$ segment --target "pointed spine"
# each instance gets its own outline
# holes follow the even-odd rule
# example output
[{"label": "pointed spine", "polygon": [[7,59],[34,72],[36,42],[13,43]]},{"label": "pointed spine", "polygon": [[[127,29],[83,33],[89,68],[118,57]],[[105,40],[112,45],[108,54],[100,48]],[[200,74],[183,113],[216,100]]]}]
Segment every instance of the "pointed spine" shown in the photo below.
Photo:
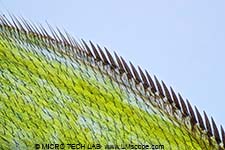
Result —
[{"label": "pointed spine", "polygon": [[108,58],[110,62],[112,68],[115,68],[113,69],[117,68],[117,67],[116,63],[114,59],[110,53],[106,48],[104,48],[106,52]]},{"label": "pointed spine", "polygon": [[219,132],[213,118],[211,116],[212,125],[214,133],[213,131],[215,138],[215,139],[219,145],[221,142],[221,138],[220,140]]},{"label": "pointed spine", "polygon": [[101,58],[96,48],[92,42],[90,40],[89,42],[95,55],[95,59],[98,61],[101,61]]},{"label": "pointed spine", "polygon": [[140,67],[138,65],[138,69],[140,73],[143,83],[144,88],[147,89],[149,86],[150,88],[150,86],[145,75]]},{"label": "pointed spine", "polygon": [[171,86],[170,89],[172,94],[173,100],[175,103],[176,107],[180,110],[181,110],[181,106],[180,105],[177,97],[173,89],[172,88]]},{"label": "pointed spine", "polygon": [[130,65],[134,76],[136,80],[137,85],[138,84],[142,81],[136,69],[130,61]]},{"label": "pointed spine", "polygon": [[159,96],[161,96],[161,98],[165,97],[161,86],[159,81],[158,80],[156,76],[154,76],[154,78],[156,83],[157,89],[158,87]]},{"label": "pointed spine", "polygon": [[188,100],[186,100],[189,111],[189,112],[191,116],[191,123],[193,127],[197,122],[194,112],[191,105],[190,104]]},{"label": "pointed spine", "polygon": [[183,116],[186,117],[189,115],[186,105],[181,95],[178,93],[178,95],[182,108],[183,112]]},{"label": "pointed spine", "polygon": [[109,65],[109,62],[106,56],[103,51],[98,44],[97,47],[101,55],[103,62],[104,65]]},{"label": "pointed spine", "polygon": [[196,106],[195,105],[195,110],[198,120],[199,125],[201,128],[201,129],[205,130],[205,126],[201,115]]},{"label": "pointed spine", "polygon": [[204,110],[203,114],[204,113],[205,122],[207,130],[209,137],[213,136],[212,131],[212,129],[207,115]]},{"label": "pointed spine", "polygon": [[119,71],[121,74],[125,73],[125,70],[121,61],[118,55],[114,52],[115,57],[118,65]]},{"label": "pointed spine", "polygon": [[154,82],[148,72],[145,70],[147,78],[148,78],[149,83],[151,87],[151,89],[153,93],[157,92],[156,86],[155,86]]},{"label": "pointed spine", "polygon": [[162,81],[163,88],[165,93],[166,97],[170,104],[173,104],[173,101],[168,89],[165,83]]},{"label": "pointed spine", "polygon": [[81,40],[84,45],[87,52],[87,55],[94,58],[94,56],[89,47],[83,39],[81,39]]},{"label": "pointed spine", "polygon": [[224,130],[222,126],[220,126],[221,128],[222,140],[224,148],[225,146],[225,134]]},{"label": "pointed spine", "polygon": [[121,57],[120,57],[122,61],[124,68],[126,71],[128,79],[134,78],[133,77],[133,76],[130,69],[125,60]]}]

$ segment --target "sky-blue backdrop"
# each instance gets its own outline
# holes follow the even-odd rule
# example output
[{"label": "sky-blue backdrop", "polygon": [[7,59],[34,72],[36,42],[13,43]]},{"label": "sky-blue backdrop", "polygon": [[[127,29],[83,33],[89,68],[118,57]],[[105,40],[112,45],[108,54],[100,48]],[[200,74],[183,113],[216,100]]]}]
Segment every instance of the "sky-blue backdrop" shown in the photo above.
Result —
[{"label": "sky-blue backdrop", "polygon": [[225,128],[225,0],[216,0],[214,1],[208,0],[148,0],[82,0],[82,1],[68,0],[59,1],[55,0],[39,0],[35,1],[29,0],[0,0],[0,14],[8,11],[18,16],[23,16],[31,21],[44,24],[46,20],[52,25],[64,28],[75,37],[82,38],[92,41],[108,48],[112,51],[116,51],[126,59],[132,61],[134,65],[139,65],[143,68],[148,70],[151,74],[155,74],[159,79],[163,79],[168,85],[172,85],[176,91],[180,92],[184,97],[189,99],[192,105],[196,105],[201,111],[206,110],[209,116],[213,116],[218,125],[222,124]]}]

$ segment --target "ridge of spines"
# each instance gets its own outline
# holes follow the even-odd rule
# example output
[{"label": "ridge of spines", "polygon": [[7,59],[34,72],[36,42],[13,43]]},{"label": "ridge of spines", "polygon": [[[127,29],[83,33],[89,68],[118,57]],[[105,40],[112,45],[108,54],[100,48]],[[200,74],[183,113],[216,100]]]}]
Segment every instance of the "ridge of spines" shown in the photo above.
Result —
[{"label": "ridge of spines", "polygon": [[66,48],[70,47],[72,49],[76,48],[83,52],[86,55],[92,58],[98,62],[101,61],[103,65],[109,65],[113,69],[118,68],[121,75],[125,73],[127,76],[128,80],[133,79],[136,84],[143,84],[144,90],[149,91],[149,90],[154,94],[158,95],[162,99],[166,98],[167,100],[163,102],[167,102],[171,105],[172,109],[177,109],[182,113],[182,117],[190,117],[191,126],[194,127],[197,123],[202,130],[206,130],[208,137],[214,137],[219,146],[222,143],[224,149],[225,143],[225,134],[224,130],[222,126],[220,126],[222,132],[219,132],[215,122],[211,117],[211,124],[204,110],[204,121],[196,106],[194,111],[191,105],[188,100],[185,102],[178,92],[178,98],[171,86],[169,91],[164,82],[160,83],[156,76],[154,76],[154,82],[149,73],[145,69],[145,74],[142,70],[138,65],[138,71],[131,62],[129,62],[130,66],[128,66],[125,60],[114,52],[114,58],[109,51],[105,48],[104,52],[98,44],[96,49],[95,45],[90,41],[91,48],[83,39],[81,39],[82,43],[77,43],[66,31],[64,35],[57,27],[57,32],[48,24],[47,24],[51,33],[51,34],[47,31],[40,25],[38,27],[28,22],[24,19],[18,20],[15,16],[11,16],[11,21],[5,17],[0,15],[0,29],[7,30],[9,31],[10,35],[13,35],[12,31],[18,34],[22,31],[25,35],[32,33],[35,38],[43,39],[48,40],[50,44],[55,43],[59,46]]},{"label": "ridge of spines", "polygon": [[[174,103],[176,108],[182,112],[183,116],[184,117],[185,117],[189,116],[190,118],[191,126],[194,127],[194,125],[199,124],[199,126],[202,130],[206,130],[207,128],[208,136],[210,137],[214,136],[217,143],[219,144],[222,142],[224,146],[225,136],[225,134],[223,129],[221,125],[221,138],[218,129],[213,119],[212,120],[212,125],[210,122],[207,116],[204,111],[205,121],[205,123],[204,123],[201,115],[196,107],[195,108],[195,113],[191,105],[188,100],[185,102],[180,94],[178,92],[178,98],[171,86],[169,91],[165,83],[164,84],[163,80],[161,85],[160,83],[156,76],[154,76],[155,82],[152,79],[147,70],[145,75],[143,71],[142,70],[138,65],[138,72],[137,70],[131,62],[128,63],[130,63],[130,67],[128,66],[126,62],[123,58],[118,56],[114,51],[114,53],[116,60],[116,62],[113,57],[107,49],[105,49],[106,55],[108,59],[107,58],[108,64],[115,66],[113,67],[116,68],[120,68],[118,69],[122,72],[119,73],[126,73],[128,79],[132,79],[131,78],[135,80],[136,84],[142,83],[145,88],[146,89],[150,88],[153,92],[153,93],[158,92],[161,97],[162,98],[166,97],[166,98],[171,105]],[[103,55],[104,53],[103,51],[99,50],[99,54]],[[100,59],[104,62],[106,58],[103,58],[104,56]],[[211,126],[213,126],[213,133]],[[99,45],[98,47],[97,45],[98,49],[100,49]],[[157,85],[157,90],[156,88]]]}]

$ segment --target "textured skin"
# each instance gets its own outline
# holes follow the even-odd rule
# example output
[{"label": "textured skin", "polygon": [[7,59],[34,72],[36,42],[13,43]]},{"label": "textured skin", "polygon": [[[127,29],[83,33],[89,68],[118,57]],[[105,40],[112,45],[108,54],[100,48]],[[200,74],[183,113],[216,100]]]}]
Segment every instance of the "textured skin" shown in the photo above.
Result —
[{"label": "textured skin", "polygon": [[169,150],[213,150],[220,149],[213,138],[210,144],[205,133],[196,125],[193,129],[190,124],[190,117],[183,120],[179,111],[176,112],[177,117],[170,115],[170,110],[166,104],[158,105],[163,101],[160,97],[144,93],[142,86],[135,85],[134,80],[128,80],[125,75],[121,76],[117,70],[102,65],[102,62],[98,62],[85,55],[81,54],[77,51],[67,53],[66,47],[64,47],[58,43],[48,45],[45,40],[36,37],[32,34],[25,34],[21,31],[21,35],[13,34],[15,30],[7,28],[1,28],[0,33],[0,149],[34,149],[35,144],[48,143],[63,143],[102,144],[100,145],[111,144],[159,144],[164,145],[164,149]]}]

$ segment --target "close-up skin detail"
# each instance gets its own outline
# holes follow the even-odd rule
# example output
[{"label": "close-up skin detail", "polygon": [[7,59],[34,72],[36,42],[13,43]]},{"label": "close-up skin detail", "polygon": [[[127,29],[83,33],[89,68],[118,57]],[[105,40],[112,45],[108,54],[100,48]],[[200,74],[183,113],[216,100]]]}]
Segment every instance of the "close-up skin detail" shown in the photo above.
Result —
[{"label": "close-up skin detail", "polygon": [[170,87],[153,75],[121,57],[116,53],[112,54],[109,50],[91,42],[87,42],[83,40],[75,40],[68,32],[49,26],[47,30],[41,25],[36,25],[20,17],[0,15],[0,149],[36,149],[35,144],[44,144],[48,143],[61,144],[75,144],[79,143],[87,145],[99,144],[103,147],[99,149],[105,149],[105,145],[139,144],[148,145],[153,148],[158,145],[158,149],[173,150],[225,150],[225,133],[223,127],[216,124],[213,118],[208,116],[204,111],[202,116],[196,106],[192,106],[189,100],[184,99],[181,94],[177,93]]}]

